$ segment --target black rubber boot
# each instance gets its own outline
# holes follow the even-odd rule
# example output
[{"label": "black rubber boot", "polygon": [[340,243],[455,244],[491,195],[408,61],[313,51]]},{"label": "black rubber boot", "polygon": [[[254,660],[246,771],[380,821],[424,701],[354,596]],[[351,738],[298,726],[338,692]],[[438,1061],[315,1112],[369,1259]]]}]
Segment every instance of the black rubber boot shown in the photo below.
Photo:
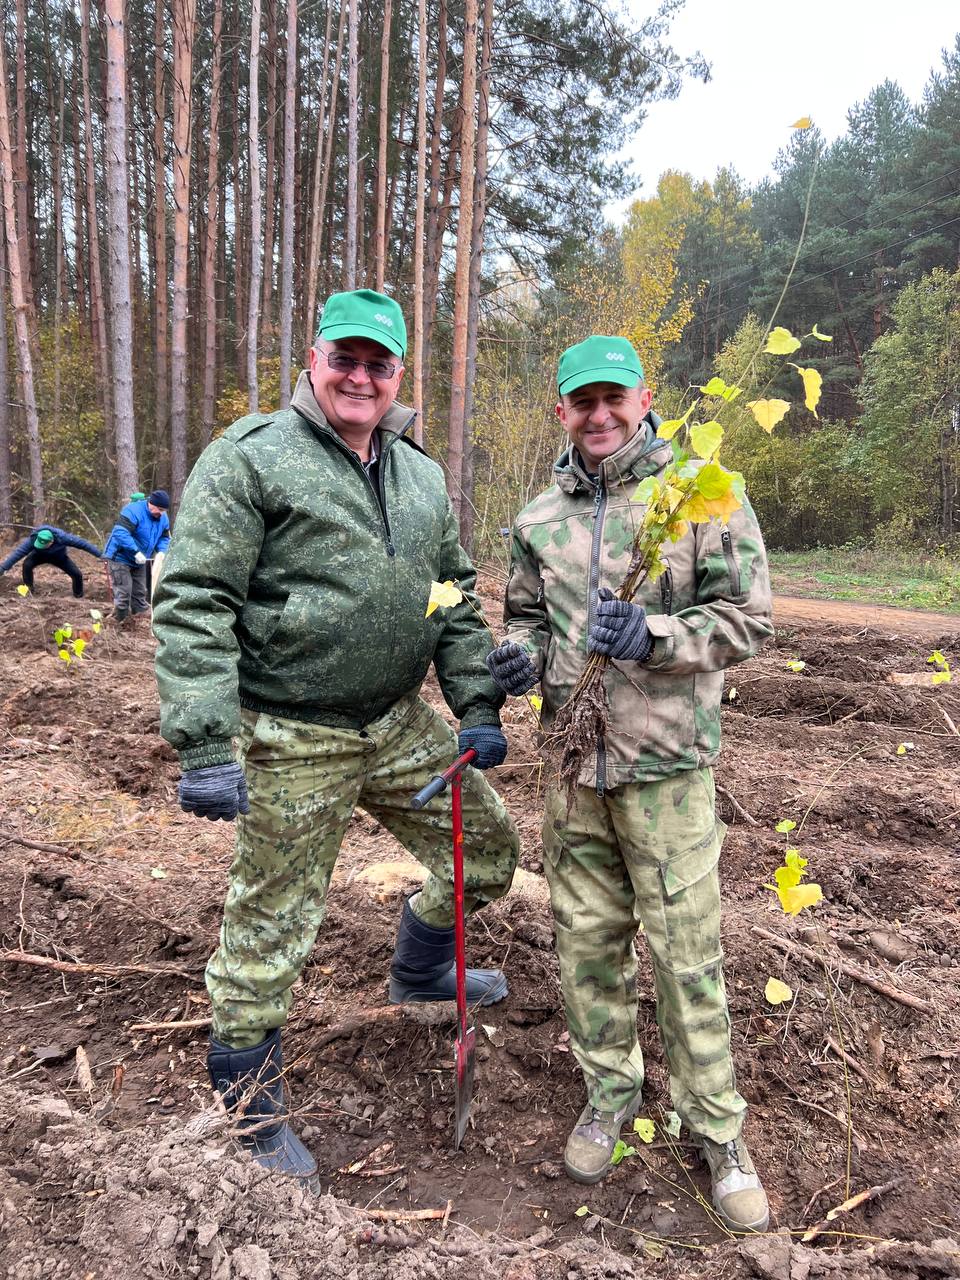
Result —
[{"label": "black rubber boot", "polygon": [[208,1056],[208,1069],[214,1089],[221,1094],[227,1110],[238,1112],[239,1141],[260,1165],[286,1176],[309,1181],[317,1176],[316,1160],[288,1126],[283,1098],[282,1057],[279,1028],[260,1044],[248,1049],[232,1049],[211,1038]]},{"label": "black rubber boot", "polygon": [[[453,928],[439,929],[427,925],[416,916],[408,900],[405,901],[390,973],[389,1003],[444,1001],[456,999],[455,954],[455,932]],[[466,994],[468,1006],[491,1005],[505,998],[508,993],[507,979],[500,970],[466,969]]]},{"label": "black rubber boot", "polygon": [[114,620],[118,625],[123,623],[129,615],[129,610],[115,607],[113,616]]}]

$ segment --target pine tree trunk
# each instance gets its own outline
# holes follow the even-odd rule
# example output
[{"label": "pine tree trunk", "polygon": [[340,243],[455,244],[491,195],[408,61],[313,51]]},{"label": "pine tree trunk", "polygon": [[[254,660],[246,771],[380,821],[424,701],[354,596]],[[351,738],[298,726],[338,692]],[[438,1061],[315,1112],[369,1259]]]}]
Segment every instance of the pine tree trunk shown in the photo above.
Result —
[{"label": "pine tree trunk", "polygon": [[265,141],[265,166],[262,295],[260,307],[260,343],[268,352],[275,349],[276,332],[272,323],[272,307],[275,252],[274,248],[276,213],[276,152],[278,35],[277,0],[267,0],[266,12],[267,101],[264,125]]},{"label": "pine tree trunk", "polygon": [[381,44],[381,64],[379,118],[379,140],[377,178],[375,247],[375,265],[376,289],[382,293],[384,287],[386,254],[386,204],[388,132],[389,122],[389,92],[390,46],[392,11],[392,0],[384,0],[384,14]]},{"label": "pine tree trunk", "polygon": [[283,203],[282,220],[280,271],[281,284],[280,299],[280,408],[287,408],[290,400],[291,374],[291,355],[293,324],[293,255],[294,233],[295,137],[297,30],[297,0],[287,0],[286,76],[284,122]]},{"label": "pine tree trunk", "polygon": [[[329,48],[332,25],[333,4],[331,0],[327,5],[323,47],[324,53],[320,103],[318,116],[312,190],[310,232],[306,281],[306,298],[304,336],[304,351],[307,358],[315,333],[316,300],[320,242],[322,227],[322,208],[320,196],[321,173],[323,168],[324,135],[327,110],[327,52]],[[335,74],[339,75],[339,69],[343,35],[343,7],[342,7],[335,62]],[[331,100],[333,92],[332,77],[330,83]]]},{"label": "pine tree trunk", "polygon": [[0,180],[6,234],[8,275],[14,314],[14,330],[17,349],[29,455],[32,505],[31,517],[34,524],[42,523],[46,514],[39,426],[34,386],[28,315],[22,276],[22,260],[18,243],[15,185],[9,123],[9,109],[7,97],[7,74],[4,42],[0,38]]},{"label": "pine tree trunk", "polygon": [[248,405],[251,413],[259,411],[259,397],[257,364],[258,342],[258,325],[261,287],[262,253],[261,177],[259,143],[259,73],[261,0],[252,0],[249,69],[249,121],[248,128],[250,195],[250,273],[247,318],[247,375]]},{"label": "pine tree trunk", "polygon": [[16,0],[16,135],[13,161],[16,186],[16,200],[21,276],[29,328],[33,334],[36,323],[32,257],[30,250],[30,203],[29,196],[31,185],[27,147],[28,123],[26,81],[26,0]]},{"label": "pine tree trunk", "polygon": [[111,299],[114,426],[118,488],[122,496],[136,489],[138,480],[133,395],[133,359],[132,315],[126,127],[126,99],[123,0],[105,0],[107,63],[107,109],[105,137],[108,220],[108,261]]},{"label": "pine tree trunk", "polygon": [[156,0],[154,33],[153,152],[155,175],[154,210],[155,329],[155,414],[156,436],[158,443],[167,439],[170,388],[167,235],[165,119],[166,115],[166,52],[165,15],[169,0]]},{"label": "pine tree trunk", "polygon": [[[90,60],[89,56],[90,22],[89,0],[81,0],[81,52],[87,218],[87,234],[89,251],[92,330],[100,385],[100,397],[104,418],[105,441],[113,442],[113,399],[109,365],[109,340],[101,264],[97,205],[90,83]],[[112,442],[108,447],[108,453],[113,451]]]},{"label": "pine tree trunk", "polygon": [[427,17],[426,0],[418,0],[418,67],[416,193],[414,246],[414,342],[413,365],[413,408],[417,415],[414,427],[415,443],[422,445],[424,436],[424,292],[425,213],[426,203],[426,103],[427,81]]},{"label": "pine tree trunk", "polygon": [[187,475],[187,398],[188,364],[187,330],[188,308],[188,274],[191,146],[192,68],[196,18],[196,0],[175,0],[172,9],[173,33],[173,129],[172,133],[174,230],[171,349],[170,438],[171,452],[171,497],[175,507],[179,502]]},{"label": "pine tree trunk", "polygon": [[[337,45],[332,84],[327,135],[320,192],[316,214],[317,235],[316,254],[308,281],[308,287],[312,292],[307,317],[308,330],[307,345],[312,345],[316,331],[316,290],[319,277],[319,265],[323,240],[323,218],[333,162],[333,150],[336,128],[339,82],[346,25],[350,0],[341,0]],[[328,244],[332,238],[328,234]]]},{"label": "pine tree trunk", "polygon": [[80,123],[82,107],[79,101],[74,77],[72,108],[72,144],[74,175],[74,188],[73,211],[75,231],[75,246],[74,261],[76,306],[81,326],[90,323],[91,310],[84,269],[84,257],[81,246],[88,241],[84,216],[84,196],[80,140]]},{"label": "pine tree trunk", "polygon": [[356,286],[357,260],[358,143],[358,0],[347,0],[349,7],[348,30],[348,166],[343,285],[345,290],[353,290]]},{"label": "pine tree trunk", "polygon": [[9,363],[7,323],[6,287],[4,283],[7,279],[4,219],[0,219],[0,527],[10,525],[12,520],[11,451]]},{"label": "pine tree trunk", "polygon": [[479,84],[474,197],[471,242],[467,328],[466,378],[462,475],[463,504],[461,508],[461,541],[467,552],[473,554],[476,506],[474,500],[474,451],[472,423],[479,331],[480,298],[487,194],[488,150],[490,114],[490,84],[492,67],[493,15],[493,0],[483,0],[483,36]]},{"label": "pine tree trunk", "polygon": [[201,446],[205,448],[211,438],[215,414],[217,377],[217,320],[216,271],[218,255],[219,183],[219,136],[221,99],[223,0],[214,0],[212,70],[207,178],[203,300],[204,312],[204,359],[203,402],[201,426]]},{"label": "pine tree trunk", "polygon": [[465,505],[462,483],[466,401],[466,370],[471,241],[473,212],[475,149],[477,52],[477,0],[466,0],[464,18],[463,63],[461,110],[460,186],[456,252],[452,357],[447,459],[447,488],[462,525]]}]

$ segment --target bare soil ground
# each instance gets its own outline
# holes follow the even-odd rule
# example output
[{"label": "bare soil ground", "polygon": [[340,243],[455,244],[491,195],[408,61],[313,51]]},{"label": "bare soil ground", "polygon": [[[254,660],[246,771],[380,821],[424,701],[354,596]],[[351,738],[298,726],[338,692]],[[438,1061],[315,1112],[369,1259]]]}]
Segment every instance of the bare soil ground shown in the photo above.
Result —
[{"label": "bare soil ground", "polygon": [[[960,668],[957,622],[870,608],[870,618],[819,601],[782,615],[776,643],[729,676],[719,797],[729,829],[723,857],[727,975],[740,1084],[751,1105],[747,1134],[772,1201],[772,1235],[745,1242],[729,1238],[702,1204],[709,1183],[684,1135],[672,1145],[661,1131],[597,1188],[576,1187],[562,1175],[562,1142],[582,1102],[582,1084],[567,1043],[540,860],[539,799],[544,780],[531,723],[517,703],[507,710],[511,757],[493,776],[523,834],[519,887],[469,927],[470,962],[500,964],[510,977],[511,998],[480,1016],[477,1102],[462,1151],[452,1153],[452,1026],[384,1011],[386,978],[402,893],[415,873],[403,851],[364,813],[354,817],[337,869],[327,921],[297,991],[285,1045],[299,1128],[320,1161],[323,1196],[278,1183],[236,1152],[214,1109],[204,1067],[207,1013],[202,967],[215,942],[232,842],[228,826],[192,820],[175,807],[176,759],[160,738],[148,631],[94,636],[83,664],[66,665],[40,643],[62,622],[84,625],[87,607],[109,607],[93,574],[93,599],[74,603],[55,576],[39,572],[37,597],[23,601],[5,580],[0,595],[0,1277],[189,1277],[231,1280],[306,1277],[506,1277],[513,1280],[647,1276],[924,1277],[960,1275],[960,898],[960,680],[938,687],[889,683],[891,672],[922,677],[933,646]],[[773,827],[780,818],[806,819],[798,842],[826,901],[796,921],[783,916],[765,887],[786,846]],[[669,1103],[646,958],[642,956],[640,1029],[649,1067],[643,1114],[660,1123]],[[811,1243],[799,1237],[851,1194],[893,1182],[893,1188],[840,1215]],[[791,985],[796,1000],[775,1008],[763,999],[771,975]],[[819,961],[786,949],[790,939],[818,949]],[[413,1219],[412,1210],[447,1210],[446,1218]],[[500,616],[491,583],[488,615]]]}]

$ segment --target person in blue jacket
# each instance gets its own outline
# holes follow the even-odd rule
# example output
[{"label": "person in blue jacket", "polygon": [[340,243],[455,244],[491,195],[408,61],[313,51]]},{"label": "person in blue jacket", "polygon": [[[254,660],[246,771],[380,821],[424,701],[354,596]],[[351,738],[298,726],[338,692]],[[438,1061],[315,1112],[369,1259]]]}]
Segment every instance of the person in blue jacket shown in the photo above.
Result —
[{"label": "person in blue jacket", "polygon": [[32,591],[34,584],[34,569],[41,564],[51,564],[70,577],[74,598],[82,598],[84,594],[83,574],[67,553],[67,547],[83,550],[98,559],[102,556],[99,548],[86,540],[53,526],[41,525],[34,529],[0,564],[0,576],[22,559],[21,573],[23,584]]},{"label": "person in blue jacket", "polygon": [[145,499],[128,502],[123,508],[104,548],[104,557],[108,562],[114,597],[114,617],[118,621],[147,612],[149,605],[147,583],[147,564],[155,555],[166,551],[170,540],[170,525],[167,513],[170,503],[168,493],[159,489],[153,491]]}]

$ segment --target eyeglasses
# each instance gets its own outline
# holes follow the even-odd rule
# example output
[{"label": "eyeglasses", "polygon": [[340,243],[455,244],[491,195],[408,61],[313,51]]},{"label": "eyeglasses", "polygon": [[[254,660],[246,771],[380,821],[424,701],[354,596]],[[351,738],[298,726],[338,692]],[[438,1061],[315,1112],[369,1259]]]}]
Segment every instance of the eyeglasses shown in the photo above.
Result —
[{"label": "eyeglasses", "polygon": [[375,381],[389,381],[395,374],[398,366],[392,362],[383,360],[365,361],[359,360],[343,352],[334,351],[330,352],[318,352],[318,355],[325,359],[330,369],[339,373],[350,374],[362,366],[370,378]]}]

